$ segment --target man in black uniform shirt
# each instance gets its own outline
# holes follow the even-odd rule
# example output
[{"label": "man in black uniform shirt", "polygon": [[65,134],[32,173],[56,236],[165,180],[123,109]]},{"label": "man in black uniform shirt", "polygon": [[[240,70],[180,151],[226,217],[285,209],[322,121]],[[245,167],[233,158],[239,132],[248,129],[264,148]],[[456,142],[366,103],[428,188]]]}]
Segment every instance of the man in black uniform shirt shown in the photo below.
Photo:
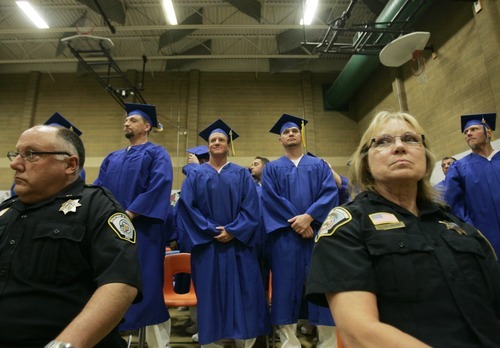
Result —
[{"label": "man in black uniform shirt", "polygon": [[139,300],[141,283],[137,257],[135,229],[117,201],[103,188],[88,186],[78,177],[86,158],[83,143],[75,133],[63,127],[45,126],[36,126],[23,132],[17,143],[17,151],[8,153],[14,174],[16,196],[0,204],[0,347],[72,347],[76,348],[99,347],[113,348],[126,346],[125,342],[118,334],[115,329],[133,300]]}]

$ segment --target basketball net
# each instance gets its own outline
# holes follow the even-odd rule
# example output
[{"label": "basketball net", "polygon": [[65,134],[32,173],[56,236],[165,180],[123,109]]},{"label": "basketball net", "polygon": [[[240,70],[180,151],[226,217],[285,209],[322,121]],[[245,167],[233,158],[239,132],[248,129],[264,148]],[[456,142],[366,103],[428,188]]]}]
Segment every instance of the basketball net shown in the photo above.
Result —
[{"label": "basketball net", "polygon": [[412,64],[411,68],[414,76],[419,76],[424,72],[426,64],[426,60],[424,56],[423,55],[423,50],[417,50],[413,52]]},{"label": "basketball net", "polygon": [[76,28],[76,32],[80,35],[91,35],[95,27],[95,24],[91,20],[84,18],[84,19],[77,22],[75,26]]}]

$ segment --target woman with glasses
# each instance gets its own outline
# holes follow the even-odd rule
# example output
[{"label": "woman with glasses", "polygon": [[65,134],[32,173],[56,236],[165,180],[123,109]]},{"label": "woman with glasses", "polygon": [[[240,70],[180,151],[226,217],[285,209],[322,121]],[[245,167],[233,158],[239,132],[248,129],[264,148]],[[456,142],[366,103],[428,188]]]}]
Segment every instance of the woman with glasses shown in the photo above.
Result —
[{"label": "woman with glasses", "polygon": [[351,203],[332,209],[318,234],[312,258],[307,293],[310,301],[329,306],[339,331],[340,338],[346,347],[500,347],[500,268],[489,243],[477,229],[463,222],[450,213],[449,209],[439,203],[438,196],[429,181],[434,162],[424,131],[415,118],[406,113],[380,112],[374,119],[364,134],[352,160],[350,171],[350,183],[360,192]]}]

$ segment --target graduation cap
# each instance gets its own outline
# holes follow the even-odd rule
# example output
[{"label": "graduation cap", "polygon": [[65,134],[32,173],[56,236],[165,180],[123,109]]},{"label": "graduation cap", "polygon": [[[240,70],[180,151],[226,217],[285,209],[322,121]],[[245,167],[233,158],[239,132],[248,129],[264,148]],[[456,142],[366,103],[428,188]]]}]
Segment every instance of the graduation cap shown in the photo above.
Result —
[{"label": "graduation cap", "polygon": [[198,159],[198,160],[203,159],[209,159],[209,154],[208,147],[205,145],[201,145],[186,150],[186,152],[194,154]]},{"label": "graduation cap", "polygon": [[302,143],[304,148],[306,147],[305,140],[304,128],[308,121],[302,118],[286,114],[283,114],[280,118],[274,125],[269,132],[276,134],[281,135],[284,130],[289,128],[296,127],[300,129],[301,133]]},{"label": "graduation cap", "polygon": [[465,115],[461,116],[461,129],[463,134],[464,130],[473,125],[479,125],[486,126],[488,129],[495,130],[496,122],[496,113],[491,113],[487,114],[483,114]]},{"label": "graduation cap", "polygon": [[220,118],[199,133],[199,136],[203,138],[207,143],[211,134],[216,133],[222,133],[227,137],[228,141],[231,145],[233,156],[235,155],[234,146],[233,148],[232,142],[240,136],[233,130],[223,121]]},{"label": "graduation cap", "polygon": [[156,107],[153,105],[148,104],[130,103],[124,103],[127,114],[127,116],[138,115],[146,119],[151,126],[155,128],[159,131],[163,130],[162,124],[158,122],[157,118]]},{"label": "graduation cap", "polygon": [[209,140],[210,135],[217,132],[223,134],[227,137],[229,142],[231,142],[239,137],[239,135],[233,130],[223,121],[220,118],[199,133],[200,138],[201,137],[208,142]]},{"label": "graduation cap", "polygon": [[48,125],[61,126],[71,130],[80,137],[82,135],[82,131],[81,131],[65,118],[60,114],[56,112],[43,124]]}]

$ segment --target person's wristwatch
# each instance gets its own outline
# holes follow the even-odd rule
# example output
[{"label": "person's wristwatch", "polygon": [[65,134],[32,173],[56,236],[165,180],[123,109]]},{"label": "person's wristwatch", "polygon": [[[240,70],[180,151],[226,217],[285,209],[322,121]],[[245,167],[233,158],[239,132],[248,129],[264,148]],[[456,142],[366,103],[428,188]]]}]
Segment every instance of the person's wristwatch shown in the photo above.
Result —
[{"label": "person's wristwatch", "polygon": [[49,342],[44,348],[74,348],[74,346],[70,343],[53,340],[54,341]]}]

